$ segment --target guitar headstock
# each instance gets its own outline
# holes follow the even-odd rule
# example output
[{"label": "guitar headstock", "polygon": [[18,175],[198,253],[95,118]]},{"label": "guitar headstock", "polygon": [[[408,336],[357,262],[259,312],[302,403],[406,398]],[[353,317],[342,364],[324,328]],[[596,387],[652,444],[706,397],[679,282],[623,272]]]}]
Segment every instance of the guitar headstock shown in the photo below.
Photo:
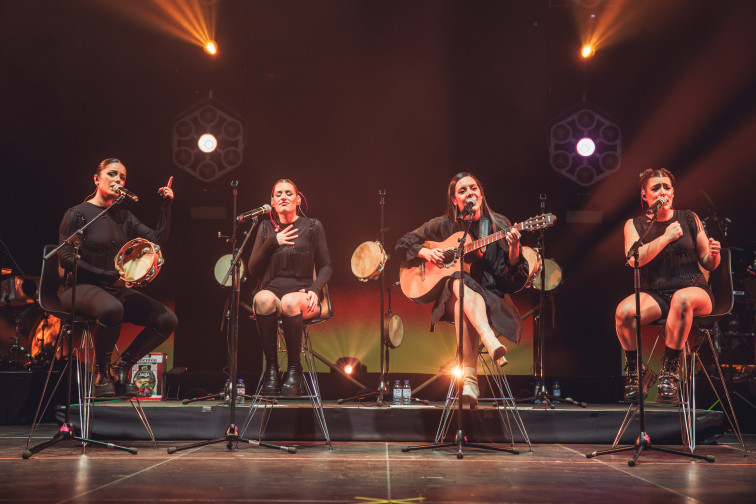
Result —
[{"label": "guitar headstock", "polygon": [[522,222],[518,228],[518,229],[523,230],[532,231],[549,227],[553,226],[556,220],[556,216],[550,213],[547,213],[532,217]]}]

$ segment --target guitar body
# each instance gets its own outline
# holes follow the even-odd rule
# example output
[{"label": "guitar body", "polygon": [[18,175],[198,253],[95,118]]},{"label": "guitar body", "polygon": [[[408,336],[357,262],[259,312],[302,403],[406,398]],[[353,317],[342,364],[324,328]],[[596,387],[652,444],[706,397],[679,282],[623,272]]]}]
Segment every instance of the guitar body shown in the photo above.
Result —
[{"label": "guitar body", "polygon": [[[444,285],[444,281],[454,273],[459,271],[459,259],[456,255],[456,251],[459,245],[459,241],[464,233],[460,231],[441,242],[428,241],[424,243],[425,247],[432,249],[437,248],[446,249],[444,265],[441,267],[419,258],[403,265],[400,269],[399,275],[402,292],[409,298],[419,304],[426,304],[435,300]],[[470,264],[465,262],[463,266],[465,272],[469,273]]]},{"label": "guitar body", "polygon": [[[465,233],[460,231],[441,242],[426,241],[423,246],[430,249],[439,248],[444,250],[444,261],[442,267],[418,258],[402,265],[400,269],[400,283],[402,291],[407,297],[419,304],[426,304],[436,300],[445,280],[460,269],[459,263],[460,259],[457,255],[460,240]],[[507,230],[500,230],[490,235],[465,244],[465,248],[463,270],[469,274],[471,253],[504,238]],[[530,218],[512,226],[520,231],[530,231],[547,228],[553,225],[556,219],[554,215],[549,213]]]}]

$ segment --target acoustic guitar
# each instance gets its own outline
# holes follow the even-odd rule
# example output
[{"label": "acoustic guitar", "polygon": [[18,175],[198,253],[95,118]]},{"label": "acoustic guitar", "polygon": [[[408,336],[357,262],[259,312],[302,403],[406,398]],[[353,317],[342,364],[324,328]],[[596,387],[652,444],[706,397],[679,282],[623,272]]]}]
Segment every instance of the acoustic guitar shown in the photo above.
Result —
[{"label": "acoustic guitar", "polygon": [[[400,268],[400,283],[402,291],[407,297],[419,304],[428,304],[436,299],[445,279],[459,270],[460,257],[458,252],[459,244],[464,232],[460,231],[441,242],[425,241],[424,246],[430,249],[437,248],[443,249],[443,264],[438,266],[421,258],[416,258],[408,263],[404,263]],[[469,274],[471,264],[475,260],[466,256],[505,237],[507,229],[503,229],[485,237],[465,244],[463,258],[463,270]],[[556,216],[549,213],[532,217],[520,223],[515,223],[512,227],[522,231],[534,231],[552,226],[556,220]]]}]

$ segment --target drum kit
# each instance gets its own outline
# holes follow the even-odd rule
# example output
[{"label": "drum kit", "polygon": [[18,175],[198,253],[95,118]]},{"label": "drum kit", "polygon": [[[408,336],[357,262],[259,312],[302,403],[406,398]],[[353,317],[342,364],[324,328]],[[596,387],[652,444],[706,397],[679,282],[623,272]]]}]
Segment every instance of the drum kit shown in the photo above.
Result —
[{"label": "drum kit", "polygon": [[[25,275],[12,258],[4,244],[0,240],[0,256],[3,260],[0,276],[0,370],[19,370],[46,366],[55,358],[56,347],[61,330],[61,320],[41,309],[38,302],[38,280]],[[125,273],[123,279],[125,287],[140,287],[148,284],[157,276],[164,261],[160,247],[142,238],[136,238],[125,244],[114,259],[117,270]]]}]

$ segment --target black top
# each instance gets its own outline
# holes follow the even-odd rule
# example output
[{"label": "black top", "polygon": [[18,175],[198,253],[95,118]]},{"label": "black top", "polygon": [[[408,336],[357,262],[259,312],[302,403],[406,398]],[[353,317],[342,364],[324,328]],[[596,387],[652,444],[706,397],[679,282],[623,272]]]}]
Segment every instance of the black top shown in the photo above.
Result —
[{"label": "black top", "polygon": [[[168,238],[170,229],[171,199],[164,199],[157,225],[154,230],[143,224],[127,209],[120,207],[113,208],[97,221],[87,228],[82,237],[77,270],[77,283],[87,283],[110,289],[119,289],[112,284],[121,277],[115,267],[115,257],[123,245],[134,238],[144,238],[161,246]],[[67,210],[61,222],[59,230],[59,242],[61,243],[78,229],[95,217],[104,209],[89,202],[84,202]],[[59,250],[58,255],[61,267],[70,273],[73,267],[74,246],[66,245]],[[66,284],[70,283],[69,277]]]},{"label": "black top", "polygon": [[[704,230],[695,213],[689,210],[674,210],[673,215],[669,220],[661,222],[657,221],[653,223],[650,232],[646,237],[644,243],[648,243],[662,235],[670,224],[675,221],[680,223],[683,233],[681,237],[665,246],[653,259],[640,268],[641,289],[659,292],[672,291],[695,285],[709,290],[708,284],[699,266],[696,245],[696,235]],[[633,217],[633,224],[639,235],[643,235],[650,223],[650,219],[646,216]]]},{"label": "black top", "polygon": [[[248,274],[257,284],[256,291],[268,289],[280,296],[286,293],[295,292],[301,289],[310,290],[316,293],[322,298],[322,289],[331,278],[333,269],[323,227],[318,219],[299,217],[293,224],[293,229],[296,229],[298,237],[293,240],[294,245],[279,246],[276,237],[277,232],[271,220],[265,220],[260,224],[248,263]],[[316,271],[316,277],[313,282],[313,271]],[[289,225],[282,225],[283,229]]]},{"label": "black top", "polygon": [[[484,256],[472,262],[469,275],[465,274],[465,284],[482,296],[487,307],[489,322],[494,330],[514,342],[518,342],[521,335],[521,318],[508,293],[514,292],[522,288],[528,277],[528,263],[521,254],[517,264],[513,266],[508,263],[509,244],[503,239],[482,249]],[[457,232],[464,231],[466,224],[459,220],[455,221],[445,215],[431,220],[400,238],[396,245],[398,256],[404,262],[414,261],[426,241],[442,241]],[[446,302],[452,297],[448,289],[443,288],[432,309],[431,332],[436,321],[444,320]],[[489,235],[488,219],[481,219],[481,222],[473,222],[470,241]],[[498,226],[496,230],[511,226],[510,222],[503,216],[497,215]],[[459,271],[451,276],[459,279]]]}]

